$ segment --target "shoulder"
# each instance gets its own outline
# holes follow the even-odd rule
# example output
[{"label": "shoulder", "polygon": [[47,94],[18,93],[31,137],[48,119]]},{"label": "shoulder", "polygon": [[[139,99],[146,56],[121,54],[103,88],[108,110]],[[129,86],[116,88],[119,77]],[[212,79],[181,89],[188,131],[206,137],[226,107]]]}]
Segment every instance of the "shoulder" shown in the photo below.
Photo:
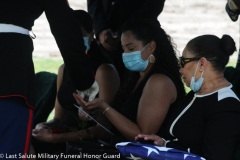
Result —
[{"label": "shoulder", "polygon": [[172,80],[167,76],[163,74],[153,74],[148,80],[144,88],[143,92],[147,93],[148,94],[152,93],[157,95],[157,97],[161,97],[165,99],[170,99],[172,103],[173,102],[176,100],[177,96],[177,90]]},{"label": "shoulder", "polygon": [[175,87],[175,86],[172,80],[167,76],[163,74],[157,73],[159,74],[154,74],[148,79],[147,84],[149,86],[153,86],[151,87],[157,86],[162,87],[160,86],[165,87]]},{"label": "shoulder", "polygon": [[220,89],[218,92],[218,101],[220,101],[227,98],[229,99],[230,97],[230,99],[233,98],[239,101],[240,101],[236,94],[235,94],[231,88],[232,87],[225,87],[227,88]]},{"label": "shoulder", "polygon": [[115,69],[114,65],[110,64],[105,64],[107,63],[103,64],[102,64],[98,67],[97,72],[106,72],[107,73],[112,71],[116,71],[116,67]]},{"label": "shoulder", "polygon": [[[231,89],[232,88],[227,87],[227,88],[220,89],[217,93],[210,95],[205,103],[209,103],[209,107],[208,108],[210,115],[213,115],[217,113],[223,113],[227,114],[231,112],[232,113],[237,113],[239,116],[240,110],[240,103],[239,99]],[[207,107],[207,104],[206,105]]]},{"label": "shoulder", "polygon": [[111,64],[103,64],[99,66],[96,72],[95,76],[95,80],[99,81],[97,82],[104,81],[108,81],[113,80],[113,79],[117,81],[118,78],[119,80],[119,76],[117,71],[115,67]]}]

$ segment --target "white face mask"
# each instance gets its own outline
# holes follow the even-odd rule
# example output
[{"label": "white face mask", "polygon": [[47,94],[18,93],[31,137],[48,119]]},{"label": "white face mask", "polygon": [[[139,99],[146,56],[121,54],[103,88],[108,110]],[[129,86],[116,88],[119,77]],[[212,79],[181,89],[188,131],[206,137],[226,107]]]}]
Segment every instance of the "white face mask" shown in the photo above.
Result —
[{"label": "white face mask", "polygon": [[84,45],[86,46],[86,50],[87,52],[90,48],[89,43],[89,37],[83,37],[84,41]]}]

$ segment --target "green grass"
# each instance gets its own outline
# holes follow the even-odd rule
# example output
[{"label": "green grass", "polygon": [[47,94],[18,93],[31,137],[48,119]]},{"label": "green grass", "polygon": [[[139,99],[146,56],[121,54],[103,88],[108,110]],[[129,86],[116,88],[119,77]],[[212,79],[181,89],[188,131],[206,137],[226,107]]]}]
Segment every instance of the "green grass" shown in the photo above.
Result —
[{"label": "green grass", "polygon": [[34,65],[35,69],[35,73],[42,71],[47,71],[52,73],[56,73],[56,74],[58,73],[58,69],[61,64],[63,64],[63,62],[62,58],[33,58]]},{"label": "green grass", "polygon": [[236,65],[236,60],[230,60],[228,64],[226,65],[229,66],[235,67]]}]

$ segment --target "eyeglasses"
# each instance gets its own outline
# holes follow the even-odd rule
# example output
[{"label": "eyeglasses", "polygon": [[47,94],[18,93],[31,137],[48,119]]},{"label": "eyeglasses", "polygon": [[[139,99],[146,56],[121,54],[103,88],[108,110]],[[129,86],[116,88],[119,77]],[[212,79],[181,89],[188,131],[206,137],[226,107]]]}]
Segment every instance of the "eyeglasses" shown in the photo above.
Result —
[{"label": "eyeglasses", "polygon": [[201,58],[189,58],[179,57],[180,64],[182,68],[186,65],[184,64],[186,64],[193,61],[199,60]]}]

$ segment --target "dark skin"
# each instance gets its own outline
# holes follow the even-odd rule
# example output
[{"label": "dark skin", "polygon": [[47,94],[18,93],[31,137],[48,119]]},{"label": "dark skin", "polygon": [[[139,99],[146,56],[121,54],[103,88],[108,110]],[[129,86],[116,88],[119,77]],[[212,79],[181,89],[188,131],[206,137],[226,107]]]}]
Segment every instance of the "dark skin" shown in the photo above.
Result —
[{"label": "dark skin", "polygon": [[[52,133],[52,129],[56,127],[62,118],[65,112],[65,111],[60,104],[57,97],[56,96],[55,106],[55,110],[54,119],[51,120],[45,123],[39,123],[33,130],[33,131],[32,135],[36,138],[42,141],[53,143],[62,143],[68,141],[74,141],[79,140],[79,136],[75,133],[74,132],[64,133],[57,133],[59,134]],[[100,98],[106,100],[104,101],[110,102],[118,89],[120,84],[118,74],[114,66],[110,64],[102,64],[97,70],[95,77],[95,80],[98,82],[99,86],[99,96]],[[108,135],[100,126],[97,125],[90,128],[89,129],[95,138],[96,137],[101,138],[101,139],[105,139]],[[94,115],[96,120],[97,120],[106,127],[110,127],[111,125],[108,121],[102,114],[100,111],[100,115],[98,110],[96,110]],[[63,72],[65,65],[63,64],[59,69],[57,81],[57,90],[58,90],[62,82],[63,76]],[[88,33],[82,28],[81,27],[83,37],[89,37],[89,46],[93,38],[93,32],[89,33]],[[82,135],[82,139],[92,139],[91,135],[88,134],[84,131],[77,131],[79,132],[77,133]],[[85,120],[89,120],[89,118],[79,112],[79,118]]]},{"label": "dark skin", "polygon": [[113,51],[117,49],[120,44],[120,37],[110,29],[106,29],[99,33],[99,36],[100,42],[105,49],[109,51]]},{"label": "dark skin", "polygon": [[[95,109],[100,109],[108,119],[119,131],[125,137],[130,141],[134,141],[136,135],[141,133],[146,134],[156,133],[160,127],[167,113],[169,107],[171,103],[175,101],[177,95],[175,86],[168,76],[161,74],[153,74],[149,79],[144,88],[139,102],[137,114],[137,122],[135,123],[133,122],[113,108],[106,102],[103,99],[97,98],[90,102],[86,102],[80,95],[74,94],[75,99],[79,105],[88,110]],[[152,41],[147,45],[143,45],[142,41],[137,40],[131,31],[127,31],[122,34],[121,40],[124,53],[131,54],[132,51],[137,51],[142,50],[141,56],[145,61],[152,53],[153,55],[156,48],[156,41]],[[149,63],[146,69],[140,72],[140,76],[139,81],[151,70],[152,63]],[[138,84],[137,82],[135,89]]]}]

